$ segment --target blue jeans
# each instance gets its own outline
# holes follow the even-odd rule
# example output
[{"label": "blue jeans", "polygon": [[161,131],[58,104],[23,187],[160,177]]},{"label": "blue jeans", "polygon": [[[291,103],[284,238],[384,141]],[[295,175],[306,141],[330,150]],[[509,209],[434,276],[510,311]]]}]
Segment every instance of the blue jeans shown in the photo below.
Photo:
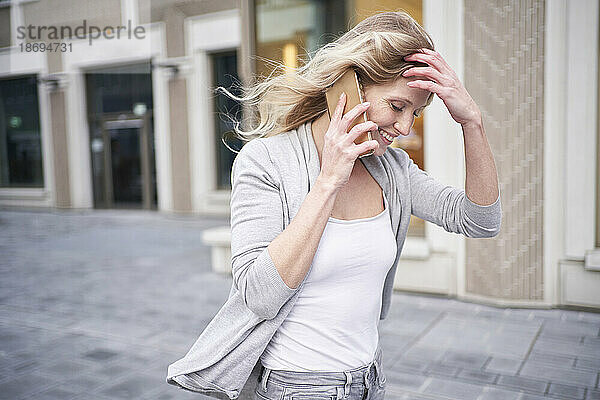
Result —
[{"label": "blue jeans", "polygon": [[254,394],[254,400],[380,400],[384,400],[386,378],[382,371],[381,356],[381,348],[378,347],[373,361],[361,367],[340,372],[301,372],[281,370],[272,370],[263,366],[257,384]]}]

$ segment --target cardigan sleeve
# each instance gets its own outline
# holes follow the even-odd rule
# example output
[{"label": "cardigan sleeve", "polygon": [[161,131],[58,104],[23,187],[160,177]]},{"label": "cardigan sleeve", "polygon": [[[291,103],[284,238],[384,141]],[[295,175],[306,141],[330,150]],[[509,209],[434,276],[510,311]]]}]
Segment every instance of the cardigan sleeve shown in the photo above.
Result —
[{"label": "cardigan sleeve", "polygon": [[275,178],[274,168],[264,144],[260,143],[257,138],[244,145],[234,160],[231,177],[232,187],[230,204],[231,212],[231,244],[233,284],[240,291],[245,304],[250,310],[260,317],[266,319],[273,319],[285,303],[296,291],[286,285],[276,268],[267,248],[271,241],[283,231],[283,208],[279,190],[279,183]]},{"label": "cardigan sleeve", "polygon": [[471,238],[494,237],[500,232],[502,215],[500,195],[492,205],[479,205],[471,201],[466,195],[465,190],[444,184],[429,176],[427,172],[421,169],[408,157],[408,169],[410,184],[412,208],[412,214],[418,217],[442,227],[448,232],[459,233]]}]

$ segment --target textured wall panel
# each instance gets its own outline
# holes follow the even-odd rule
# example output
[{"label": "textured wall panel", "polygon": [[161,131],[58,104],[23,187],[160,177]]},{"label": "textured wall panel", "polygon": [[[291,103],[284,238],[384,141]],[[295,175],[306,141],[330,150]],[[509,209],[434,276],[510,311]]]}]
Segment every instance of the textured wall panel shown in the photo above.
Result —
[{"label": "textured wall panel", "polygon": [[495,239],[466,239],[466,290],[470,293],[504,299],[543,300],[542,262],[543,180],[543,83],[544,29],[544,0],[500,1],[465,0],[465,85],[482,110],[487,136],[494,154],[499,176],[503,217],[501,233]]}]

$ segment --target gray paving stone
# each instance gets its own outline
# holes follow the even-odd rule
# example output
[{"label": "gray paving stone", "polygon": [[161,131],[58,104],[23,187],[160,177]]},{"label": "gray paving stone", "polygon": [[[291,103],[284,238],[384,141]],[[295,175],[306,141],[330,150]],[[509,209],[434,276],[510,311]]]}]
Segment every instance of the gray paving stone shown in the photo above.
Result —
[{"label": "gray paving stone", "polygon": [[25,398],[30,396],[33,394],[49,389],[58,383],[54,380],[35,373],[31,373],[0,384],[0,393],[4,398],[13,400]]},{"label": "gray paving stone", "polygon": [[576,342],[580,342],[584,336],[580,334],[561,331],[558,332],[554,331],[548,331],[542,330],[539,335],[539,338],[553,340],[563,341]]},{"label": "gray paving stone", "polygon": [[428,362],[420,359],[416,359],[404,357],[395,362],[395,363],[391,365],[391,368],[402,371],[406,371],[420,373],[424,372],[428,366]]},{"label": "gray paving stone", "polygon": [[31,397],[30,400],[69,400],[74,398],[78,393],[77,391],[73,391],[66,388],[59,387],[55,387],[48,390],[46,390],[38,394]]},{"label": "gray paving stone", "polygon": [[136,373],[129,376],[122,381],[113,385],[108,386],[107,388],[101,391],[101,394],[114,399],[139,399],[144,397],[155,388],[157,383],[155,379],[143,374]]},{"label": "gray paving stone", "polygon": [[482,393],[478,400],[517,400],[521,397],[521,392],[513,391],[502,389],[495,387],[485,386]]},{"label": "gray paving stone", "polygon": [[575,365],[577,368],[593,370],[594,371],[599,371],[600,369],[600,358],[596,358],[594,359],[590,358],[578,357],[575,363]]},{"label": "gray paving stone", "polygon": [[131,372],[131,369],[122,365],[112,363],[114,364],[105,365],[93,371],[94,374],[100,379],[104,381],[106,377],[106,379],[114,379],[124,375]]},{"label": "gray paving stone", "polygon": [[551,365],[528,361],[527,361],[522,368],[520,372],[522,376],[535,378],[567,384],[594,387],[596,382],[596,373],[585,370],[577,370],[568,366],[561,368]]},{"label": "gray paving stone", "polygon": [[529,355],[528,360],[540,363],[552,364],[560,366],[573,366],[575,363],[576,356],[561,354],[546,353],[542,353],[534,351]]},{"label": "gray paving stone", "polygon": [[423,385],[427,378],[427,377],[419,375],[405,373],[394,370],[386,371],[386,384],[394,385],[394,386],[399,388],[406,389],[418,390]]},{"label": "gray paving stone", "polygon": [[571,335],[575,334],[591,336],[598,336],[598,324],[581,321],[550,320],[549,320],[544,323],[543,330],[544,332],[548,332]]},{"label": "gray paving stone", "polygon": [[439,378],[432,378],[432,379],[428,386],[422,391],[426,394],[435,394],[445,396],[452,399],[472,400],[476,400],[483,391],[483,387],[479,385],[447,380]]},{"label": "gray paving stone", "polygon": [[583,343],[588,344],[600,344],[600,336],[583,336]]},{"label": "gray paving stone", "polygon": [[447,400],[447,397],[438,396],[431,394],[424,394],[408,391],[398,389],[391,387],[387,387],[385,395],[385,400],[391,399],[398,400]]},{"label": "gray paving stone", "polygon": [[180,389],[173,386],[164,390],[149,399],[153,400],[214,400],[214,397],[210,397],[197,393],[195,393],[181,389]]},{"label": "gray paving stone", "polygon": [[60,386],[65,386],[79,393],[88,392],[93,391],[98,388],[110,381],[110,380],[94,374],[80,374],[73,376],[65,376],[62,381]]},{"label": "gray paving stone", "polygon": [[507,375],[516,375],[519,370],[523,360],[515,359],[502,358],[498,357],[493,357],[485,367],[486,371],[499,373]]},{"label": "gray paving stone", "polygon": [[497,380],[499,375],[497,374],[482,371],[463,369],[458,373],[457,377],[461,379],[478,382],[483,383],[493,383]]},{"label": "gray paving stone", "polygon": [[540,353],[552,353],[560,355],[580,357],[585,357],[591,354],[600,354],[600,345],[584,344],[579,342],[560,340],[552,340],[544,338],[540,338],[534,343],[533,351]]},{"label": "gray paving stone", "polygon": [[563,398],[576,399],[584,399],[585,395],[585,388],[568,385],[561,384],[551,383],[548,393],[555,396]]},{"label": "gray paving stone", "polygon": [[586,400],[600,400],[600,391],[598,390],[588,389],[586,395]]},{"label": "gray paving stone", "polygon": [[43,370],[43,374],[51,377],[55,377],[59,379],[65,376],[72,376],[77,375],[86,371],[90,371],[94,368],[91,365],[82,363],[74,360],[63,359],[53,363],[46,365]]},{"label": "gray paving stone", "polygon": [[482,368],[489,358],[489,356],[485,354],[463,352],[447,351],[442,359],[443,362],[447,364],[470,368]]},{"label": "gray paving stone", "polygon": [[501,375],[498,380],[497,384],[502,386],[506,386],[522,390],[537,392],[541,393],[545,393],[546,389],[548,385],[548,382],[528,378],[519,376],[509,376]]},{"label": "gray paving stone", "polygon": [[427,367],[425,372],[427,375],[442,376],[453,377],[457,375],[460,370],[460,368],[453,366],[442,364],[435,363]]},{"label": "gray paving stone", "polygon": [[117,356],[119,354],[113,351],[100,348],[99,348],[86,353],[83,356],[86,358],[97,361],[105,361],[110,360]]},{"label": "gray paving stone", "polygon": [[440,361],[444,354],[444,349],[439,347],[434,347],[424,346],[419,343],[410,348],[403,354],[403,358],[410,359],[415,359],[422,360],[424,364],[434,362]]},{"label": "gray paving stone", "polygon": [[545,400],[549,397],[537,395],[527,393],[523,393],[519,399],[520,400]]}]

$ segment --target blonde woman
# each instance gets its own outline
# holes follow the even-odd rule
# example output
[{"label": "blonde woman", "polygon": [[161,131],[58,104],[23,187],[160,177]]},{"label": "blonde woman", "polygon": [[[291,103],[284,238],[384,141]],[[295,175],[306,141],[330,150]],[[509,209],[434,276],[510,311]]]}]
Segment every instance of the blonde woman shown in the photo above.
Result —
[{"label": "blonde woman", "polygon": [[[480,111],[455,74],[434,47],[428,34],[405,12],[389,12],[371,16],[332,43],[326,45],[292,75],[275,75],[252,87],[239,99],[255,107],[260,118],[257,127],[246,132],[236,129],[239,136],[250,140],[237,155],[232,172],[231,222],[233,284],[229,299],[184,358],[169,366],[168,382],[190,390],[216,395],[271,400],[318,399],[383,400],[386,386],[377,323],[388,315],[394,277],[412,214],[467,237],[494,237],[501,227],[501,210],[496,167],[484,130]],[[466,161],[466,191],[439,182],[417,167],[402,149],[388,147],[396,136],[409,134],[414,121],[436,94],[444,103],[453,119],[462,126]],[[330,119],[324,92],[348,68],[356,69],[367,101],[343,114],[345,99],[342,95]],[[374,133],[374,139],[357,145],[353,141],[366,130]],[[365,110],[369,121],[348,129],[351,122]],[[357,157],[373,148],[372,156]],[[247,381],[254,393],[247,394]]]}]

